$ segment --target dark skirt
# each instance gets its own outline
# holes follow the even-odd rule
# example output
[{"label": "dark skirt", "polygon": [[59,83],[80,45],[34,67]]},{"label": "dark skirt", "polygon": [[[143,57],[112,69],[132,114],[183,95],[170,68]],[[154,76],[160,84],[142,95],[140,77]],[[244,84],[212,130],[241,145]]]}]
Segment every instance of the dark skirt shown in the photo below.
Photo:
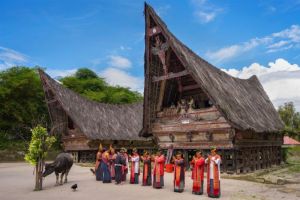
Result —
[{"label": "dark skirt", "polygon": [[219,187],[219,191],[215,196],[214,192],[213,183],[213,179],[210,179],[210,191],[208,192],[208,196],[212,198],[219,198],[221,195],[221,190],[220,181],[219,183],[220,189]]},{"label": "dark skirt", "polygon": [[142,185],[145,186],[151,186],[152,184],[151,176],[152,175],[148,176],[146,180],[143,180],[143,181]]},{"label": "dark skirt", "polygon": [[158,182],[156,182],[156,176],[154,173],[153,178],[153,188],[157,188],[158,189],[164,187],[164,177],[162,174],[160,177],[160,181]]},{"label": "dark skirt", "polygon": [[130,183],[131,184],[139,184],[139,175],[140,174],[136,173],[134,175],[133,181],[131,178]]},{"label": "dark skirt", "polygon": [[117,184],[121,183],[122,179],[122,166],[115,166],[115,180]]},{"label": "dark skirt", "polygon": [[[173,179],[174,183],[173,182],[174,186],[174,192],[178,192],[180,193],[184,191],[185,183],[185,174],[184,167],[182,166],[177,166],[175,167],[174,176],[174,181]],[[177,183],[176,178],[179,174],[179,179]]]},{"label": "dark skirt", "polygon": [[101,162],[98,166],[98,167],[95,172],[97,182],[98,181],[102,181],[103,179],[103,172],[101,168]]},{"label": "dark skirt", "polygon": [[103,183],[111,183],[111,178],[110,171],[107,164],[103,162],[101,163],[101,167],[103,171]]},{"label": "dark skirt", "polygon": [[203,193],[203,181],[201,181],[200,186],[200,188],[194,188],[193,186],[193,190],[192,193],[196,195],[202,195]]},{"label": "dark skirt", "polygon": [[122,181],[125,182],[127,178],[128,169],[125,169],[123,174],[122,175]]},{"label": "dark skirt", "polygon": [[179,192],[180,193],[184,191],[184,187],[185,185],[184,180],[181,180],[179,184],[179,186],[175,186],[174,184],[174,192]]},{"label": "dark skirt", "polygon": [[144,163],[143,172],[143,177],[142,181],[143,179],[142,184],[144,186],[150,186],[152,185],[151,170],[151,164],[150,162],[150,167],[148,164],[147,170],[147,174],[145,174],[146,168],[145,170],[145,165]]}]

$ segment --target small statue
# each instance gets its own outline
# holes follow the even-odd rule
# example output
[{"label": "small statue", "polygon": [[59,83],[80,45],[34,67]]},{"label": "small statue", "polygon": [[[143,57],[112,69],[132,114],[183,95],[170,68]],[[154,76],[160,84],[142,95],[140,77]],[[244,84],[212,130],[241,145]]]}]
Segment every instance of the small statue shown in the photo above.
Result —
[{"label": "small statue", "polygon": [[194,106],[194,100],[192,97],[189,102],[188,100],[188,113],[193,112],[194,108],[193,110]]},{"label": "small statue", "polygon": [[178,103],[178,104],[177,108],[181,115],[185,114],[186,112],[186,101],[183,99],[181,99]]}]

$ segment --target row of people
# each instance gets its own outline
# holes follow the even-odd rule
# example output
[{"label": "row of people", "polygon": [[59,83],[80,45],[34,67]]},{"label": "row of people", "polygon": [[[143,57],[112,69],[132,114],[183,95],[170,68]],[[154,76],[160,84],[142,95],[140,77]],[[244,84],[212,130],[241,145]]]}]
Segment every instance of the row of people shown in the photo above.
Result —
[{"label": "row of people", "polygon": [[[110,183],[113,179],[117,185],[125,182],[129,167],[130,162],[130,178],[129,182],[132,184],[139,184],[140,166],[140,162],[143,162],[142,185],[145,186],[149,186],[153,185],[154,188],[162,188],[164,185],[164,171],[165,157],[162,152],[162,150],[158,150],[157,155],[151,155],[146,151],[143,156],[139,156],[137,149],[133,149],[132,155],[128,155],[126,149],[122,147],[119,152],[115,153],[113,147],[108,150],[104,149],[98,151],[95,169],[96,180],[101,181],[104,183]],[[192,176],[193,184],[192,188],[193,194],[199,195],[203,194],[204,172],[204,167],[207,166],[207,193],[209,197],[220,197],[220,168],[221,158],[216,152],[216,148],[212,147],[210,155],[205,160],[202,155],[201,151],[197,151],[191,162],[192,170]],[[185,161],[181,152],[177,152],[176,156],[173,157],[172,161],[174,164],[174,178],[173,182],[174,188],[174,192],[183,192],[185,187]],[[154,161],[153,170],[151,169],[152,165]]]}]

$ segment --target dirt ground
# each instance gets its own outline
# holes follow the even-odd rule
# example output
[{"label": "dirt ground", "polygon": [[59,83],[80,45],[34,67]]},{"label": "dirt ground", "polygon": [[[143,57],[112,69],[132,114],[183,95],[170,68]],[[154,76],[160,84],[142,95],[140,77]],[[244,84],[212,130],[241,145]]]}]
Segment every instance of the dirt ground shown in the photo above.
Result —
[{"label": "dirt ground", "polygon": [[[172,183],[172,174],[165,174],[165,188],[159,190],[139,185],[132,185],[126,182],[124,185],[104,184],[100,182],[96,182],[94,177],[87,167],[81,167],[74,164],[69,176],[69,183],[59,186],[54,186],[55,182],[55,174],[51,175],[44,180],[44,190],[37,192],[33,191],[34,182],[33,167],[25,163],[0,163],[0,200],[67,200],[102,199],[127,200],[167,199],[181,200],[186,199],[209,199],[205,193],[201,196],[192,195],[191,186],[192,182],[190,178],[190,173],[187,173],[186,182],[186,190],[182,193],[174,193]],[[221,199],[245,200],[251,200],[255,199],[268,200],[280,199],[291,200],[300,199],[300,185],[290,185],[290,184],[281,186],[275,185],[258,183],[246,181],[229,179],[221,179],[221,190],[222,194]],[[78,191],[74,192],[69,188],[74,183],[78,183]]]}]

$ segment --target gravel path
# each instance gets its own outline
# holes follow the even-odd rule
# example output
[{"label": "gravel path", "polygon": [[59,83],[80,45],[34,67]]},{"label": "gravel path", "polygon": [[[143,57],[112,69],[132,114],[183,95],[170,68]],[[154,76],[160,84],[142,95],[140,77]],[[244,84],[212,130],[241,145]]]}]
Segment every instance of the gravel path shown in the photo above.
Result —
[{"label": "gravel path", "polygon": [[[206,195],[198,196],[192,194],[191,189],[192,182],[190,178],[190,173],[187,173],[186,182],[186,190],[182,193],[174,193],[172,183],[172,174],[165,174],[165,188],[157,190],[150,187],[144,187],[140,185],[131,185],[127,183],[123,185],[108,184],[104,184],[100,182],[96,182],[94,177],[89,170],[89,168],[74,165],[69,175],[69,183],[59,186],[54,186],[55,182],[55,175],[53,174],[48,177],[44,180],[44,191],[33,192],[34,180],[33,169],[34,168],[25,163],[0,163],[0,200],[75,200],[102,199],[125,200],[172,199],[177,200],[210,199]],[[283,186],[268,185],[252,182],[228,179],[222,179],[221,182],[222,195],[220,199],[228,200],[226,199],[240,200],[244,199],[249,200],[256,199],[269,200],[280,199],[291,200],[300,199],[296,194],[295,190],[291,191]],[[78,183],[78,191],[74,192],[69,188],[73,183]]]}]

